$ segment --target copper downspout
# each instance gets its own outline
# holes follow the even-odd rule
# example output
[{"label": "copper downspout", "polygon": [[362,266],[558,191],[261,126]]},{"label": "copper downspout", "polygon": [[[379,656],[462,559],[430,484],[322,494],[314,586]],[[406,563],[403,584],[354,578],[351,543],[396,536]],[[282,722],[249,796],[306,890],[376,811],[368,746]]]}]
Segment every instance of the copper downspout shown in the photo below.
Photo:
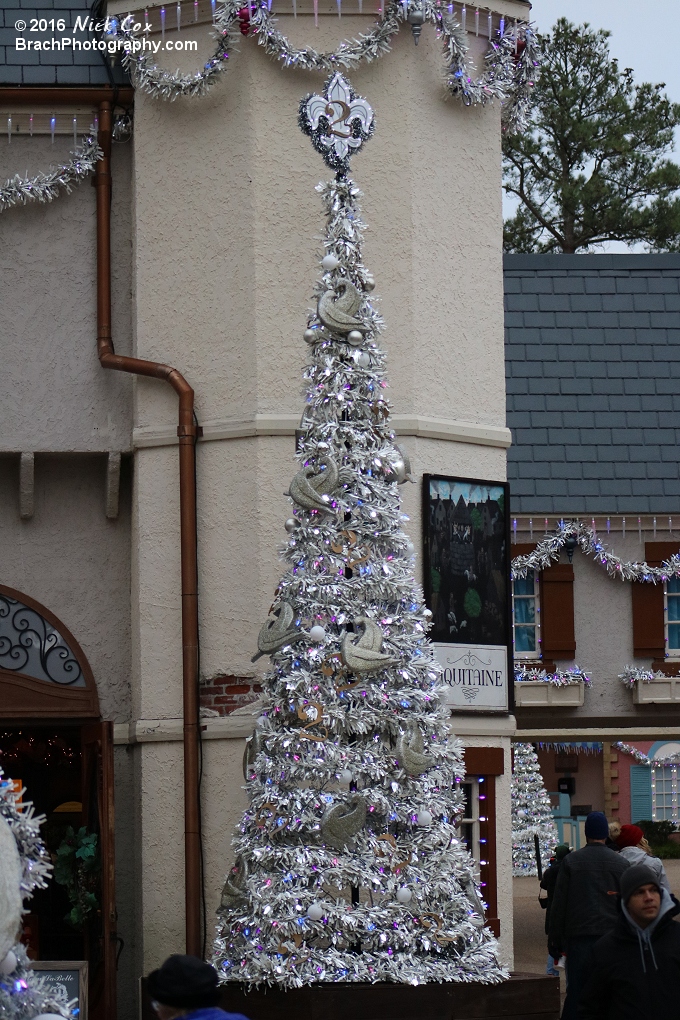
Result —
[{"label": "copper downspout", "polygon": [[112,341],[110,236],[111,216],[111,152],[112,104],[109,100],[99,103],[99,143],[104,153],[95,170],[97,221],[97,348],[101,365],[105,368],[166,380],[179,396],[179,422],[177,431],[179,444],[183,675],[184,805],[185,827],[185,884],[186,954],[202,956],[200,907],[201,901],[201,862],[199,820],[199,728],[197,558],[195,468],[195,443],[199,430],[194,420],[194,390],[177,370],[163,364],[115,354]]}]

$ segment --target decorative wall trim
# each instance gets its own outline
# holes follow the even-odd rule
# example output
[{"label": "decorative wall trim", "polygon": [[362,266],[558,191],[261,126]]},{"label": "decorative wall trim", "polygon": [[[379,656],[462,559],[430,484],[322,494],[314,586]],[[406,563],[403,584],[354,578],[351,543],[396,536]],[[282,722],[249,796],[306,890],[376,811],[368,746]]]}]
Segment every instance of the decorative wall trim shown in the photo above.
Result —
[{"label": "decorative wall trim", "polygon": [[[183,738],[183,723],[181,718],[171,719],[142,719],[114,724],[114,743],[118,745],[152,743],[181,742]],[[261,709],[258,702],[237,710],[228,716],[201,718],[202,739],[243,739],[251,735],[255,721]],[[457,737],[473,736],[478,737],[510,737],[515,734],[516,724],[513,716],[501,717],[469,717],[451,716],[451,734]]]},{"label": "decorative wall trim", "polygon": [[[478,424],[450,419],[416,415],[393,414],[390,421],[398,435],[467,443],[507,449],[512,443],[510,430],[504,427]],[[251,418],[207,421],[202,423],[203,433],[200,441],[228,440],[254,436],[294,436],[299,424],[299,416],[295,414],[259,414]],[[133,432],[133,446],[137,449],[175,445],[178,441],[175,425],[137,427]]]}]

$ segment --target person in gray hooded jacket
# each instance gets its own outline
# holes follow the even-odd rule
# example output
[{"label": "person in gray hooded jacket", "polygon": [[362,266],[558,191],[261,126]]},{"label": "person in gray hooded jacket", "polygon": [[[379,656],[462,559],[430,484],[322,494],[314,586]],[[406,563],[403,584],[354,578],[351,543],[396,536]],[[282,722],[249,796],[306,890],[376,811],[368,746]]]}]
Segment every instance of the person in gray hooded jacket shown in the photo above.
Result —
[{"label": "person in gray hooded jacket", "polygon": [[680,904],[660,883],[655,873],[644,865],[634,865],[623,873],[620,880],[621,898],[621,915],[614,930],[597,942],[592,953],[588,975],[578,1006],[578,1020],[658,1020],[680,1016],[680,925],[673,920],[680,911]]}]

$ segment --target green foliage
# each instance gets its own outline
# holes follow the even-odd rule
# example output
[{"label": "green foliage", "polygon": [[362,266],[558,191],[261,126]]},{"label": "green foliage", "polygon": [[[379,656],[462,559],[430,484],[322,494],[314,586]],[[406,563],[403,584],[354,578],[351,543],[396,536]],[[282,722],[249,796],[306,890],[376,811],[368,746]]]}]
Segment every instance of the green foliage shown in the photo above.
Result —
[{"label": "green foliage", "polygon": [[470,518],[474,529],[481,531],[482,529],[483,523],[481,511],[477,507],[473,507],[470,511]]},{"label": "green foliage", "polygon": [[658,821],[642,820],[635,823],[641,828],[655,856],[667,859],[680,859],[680,844],[670,840],[670,835],[678,831],[674,822],[667,820]]},{"label": "green foliage", "polygon": [[55,881],[66,888],[72,908],[65,918],[73,927],[82,930],[86,921],[99,910],[98,889],[101,866],[97,833],[87,833],[87,828],[81,827],[76,833],[70,825],[66,830],[64,838],[57,849],[54,870]]},{"label": "green foliage", "polygon": [[477,591],[473,588],[469,588],[464,597],[464,610],[468,617],[473,618],[479,617],[482,609],[482,604],[481,599]]},{"label": "green foliage", "polygon": [[680,168],[666,157],[672,147],[674,127],[680,122],[680,105],[671,103],[663,92],[664,84],[634,83],[632,69],[619,70],[618,62],[610,56],[607,30],[592,30],[587,23],[578,27],[561,17],[550,34],[541,36],[542,68],[534,88],[532,119],[527,132],[504,136],[504,189],[521,200],[517,214],[504,223],[504,250],[511,252],[577,252],[606,241],[644,242],[651,251],[680,251]]}]

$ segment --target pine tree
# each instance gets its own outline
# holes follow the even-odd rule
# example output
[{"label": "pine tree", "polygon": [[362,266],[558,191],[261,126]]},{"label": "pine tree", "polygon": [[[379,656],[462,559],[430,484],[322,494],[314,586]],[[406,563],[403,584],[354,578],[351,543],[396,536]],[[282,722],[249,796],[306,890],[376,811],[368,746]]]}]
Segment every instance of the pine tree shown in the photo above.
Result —
[{"label": "pine tree", "polygon": [[[373,280],[362,261],[363,224],[359,211],[360,191],[347,174],[349,154],[373,133],[373,113],[338,74],[326,84],[326,95],[303,99],[300,122],[337,174],[335,181],[318,186],[327,216],[322,274],[316,289],[317,307],[304,334],[312,352],[305,372],[306,398],[298,450],[299,469],[289,486],[295,514],[287,523],[286,571],[276,591],[270,618],[259,633],[258,652],[272,655],[272,667],[265,680],[264,708],[243,757],[249,802],[234,843],[236,859],[223,891],[213,959],[222,979],[293,987],[320,981],[465,981],[498,982],[506,976],[497,960],[497,943],[485,925],[472,860],[455,825],[463,807],[461,745],[448,737],[448,712],[439,701],[440,673],[426,635],[431,617],[414,577],[412,545],[404,531],[397,483],[408,475],[408,466],[390,431],[383,353],[376,341],[382,325],[372,296]],[[335,131],[326,111],[333,105],[346,120]]]},{"label": "pine tree", "polygon": [[546,868],[558,840],[557,830],[551,811],[550,800],[544,786],[536,752],[531,743],[516,743],[514,747],[514,762],[511,785],[512,813],[512,852],[514,876],[537,876],[537,870],[534,836],[538,835],[542,867]]},{"label": "pine tree", "polygon": [[0,768],[0,1020],[32,1020],[37,1017],[56,1020],[72,1015],[64,995],[59,996],[45,984],[45,979],[33,972],[23,945],[15,942],[23,909],[23,900],[31,895],[35,888],[45,888],[52,867],[38,830],[45,817],[34,815],[31,803],[17,804],[12,784],[2,778],[3,772]]},{"label": "pine tree", "polygon": [[609,53],[608,32],[575,25],[560,17],[550,34],[540,36],[541,70],[534,87],[529,130],[504,136],[504,189],[521,201],[516,214],[504,223],[504,248],[511,252],[579,252],[606,241],[644,242],[652,250],[680,250],[680,167],[667,158],[673,147],[674,128],[680,123],[680,104],[673,104],[663,92],[664,84],[634,83],[632,69],[621,69]]}]

